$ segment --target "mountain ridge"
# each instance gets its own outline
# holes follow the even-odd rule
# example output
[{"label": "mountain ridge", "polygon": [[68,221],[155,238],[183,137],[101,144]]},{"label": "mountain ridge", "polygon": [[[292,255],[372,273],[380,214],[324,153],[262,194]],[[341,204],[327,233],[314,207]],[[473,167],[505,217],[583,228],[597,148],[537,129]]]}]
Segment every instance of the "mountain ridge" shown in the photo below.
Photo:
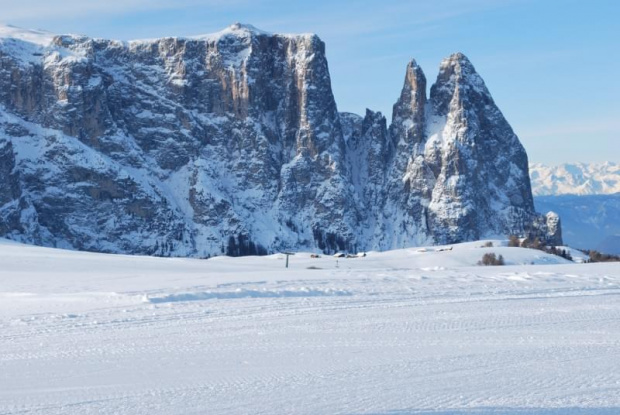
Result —
[{"label": "mountain ridge", "polygon": [[569,194],[584,195],[607,194],[620,193],[620,164],[608,161],[600,163],[565,163],[554,166],[550,166],[540,163],[531,163],[529,166],[534,196],[569,195]]},{"label": "mountain ridge", "polygon": [[408,65],[404,84],[390,126],[382,115],[369,110],[364,117],[339,113],[332,92],[324,43],[315,35],[279,35],[237,24],[213,35],[123,42],[72,35],[53,36],[48,44],[27,41],[32,34],[0,38],[0,164],[9,180],[0,190],[0,234],[31,243],[96,251],[186,256],[258,254],[285,249],[348,250],[388,249],[432,243],[450,243],[509,233],[534,234],[553,243],[561,240],[559,231],[534,210],[525,150],[494,102],[483,81],[465,55],[458,53],[444,59],[428,99],[424,73],[413,59]]}]

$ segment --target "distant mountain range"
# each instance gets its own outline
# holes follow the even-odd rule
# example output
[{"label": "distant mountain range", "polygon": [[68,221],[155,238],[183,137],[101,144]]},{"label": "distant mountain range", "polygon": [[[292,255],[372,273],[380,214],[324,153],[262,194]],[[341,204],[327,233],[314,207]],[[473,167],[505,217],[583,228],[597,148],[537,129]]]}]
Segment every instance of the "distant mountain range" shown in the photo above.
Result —
[{"label": "distant mountain range", "polygon": [[580,248],[595,249],[605,253],[620,254],[620,165],[612,162],[594,164],[576,163],[550,167],[540,164],[530,164],[530,173],[536,208],[540,211],[554,211],[561,216],[563,237],[566,244]]},{"label": "distant mountain range", "polygon": [[532,163],[529,166],[533,196],[562,195],[568,194],[579,195],[612,194],[620,192],[620,164],[609,162],[588,164],[584,163],[577,163],[563,164],[551,167],[542,164]]}]

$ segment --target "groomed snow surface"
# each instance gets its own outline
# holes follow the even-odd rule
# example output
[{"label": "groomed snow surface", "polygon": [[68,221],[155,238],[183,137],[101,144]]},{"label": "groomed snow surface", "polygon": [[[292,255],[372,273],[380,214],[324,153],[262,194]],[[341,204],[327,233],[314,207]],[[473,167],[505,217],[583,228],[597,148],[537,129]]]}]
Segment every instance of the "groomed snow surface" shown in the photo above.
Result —
[{"label": "groomed snow surface", "polygon": [[[290,258],[290,269],[285,269],[283,256],[232,258],[219,257],[206,260],[118,256],[54,250],[0,241],[0,414],[475,414],[620,415],[620,264],[576,264],[532,250],[504,247],[482,248],[483,242],[455,245],[452,250],[412,249],[368,254],[364,258],[345,259],[299,253]],[[507,267],[482,267],[474,265],[486,251],[504,255]]]}]

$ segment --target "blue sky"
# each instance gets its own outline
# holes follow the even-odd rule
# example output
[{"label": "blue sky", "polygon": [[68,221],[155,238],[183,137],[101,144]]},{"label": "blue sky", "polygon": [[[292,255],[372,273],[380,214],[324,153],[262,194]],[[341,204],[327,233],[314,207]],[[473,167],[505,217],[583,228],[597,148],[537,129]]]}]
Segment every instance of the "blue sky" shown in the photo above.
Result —
[{"label": "blue sky", "polygon": [[436,77],[439,63],[443,57],[457,51],[465,52],[485,80],[495,100],[527,149],[531,161],[543,163],[620,161],[620,1],[608,0],[538,0],[446,0],[438,1],[316,0],[312,1],[256,0],[106,0],[68,0],[51,2],[47,0],[0,1],[3,22],[29,28],[39,28],[59,33],[78,33],[105,38],[128,39],[191,35],[217,31],[237,21],[251,24],[271,32],[316,32],[326,43],[333,88],[339,110],[363,113],[366,107],[381,111],[389,117],[392,106],[400,93],[408,60],[414,57],[425,71],[430,86]]}]

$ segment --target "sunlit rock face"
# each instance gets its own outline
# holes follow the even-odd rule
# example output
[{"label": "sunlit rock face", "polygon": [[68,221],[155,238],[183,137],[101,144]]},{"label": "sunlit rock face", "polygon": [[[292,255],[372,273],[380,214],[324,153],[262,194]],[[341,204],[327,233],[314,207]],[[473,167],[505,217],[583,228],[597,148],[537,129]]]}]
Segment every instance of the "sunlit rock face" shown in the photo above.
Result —
[{"label": "sunlit rock face", "polygon": [[219,33],[195,37],[123,42],[25,31],[9,27],[0,29],[0,224],[1,236],[37,244],[95,251],[159,255],[193,256],[261,254],[287,249],[307,249],[327,252],[394,248],[429,243],[447,243],[527,231],[535,221],[525,152],[469,61],[459,53],[441,62],[439,77],[426,98],[426,77],[414,60],[407,66],[405,83],[389,127],[383,115],[368,110],[365,116],[337,113],[323,43],[316,35],[282,35],[266,33],[248,25],[236,24]]}]

